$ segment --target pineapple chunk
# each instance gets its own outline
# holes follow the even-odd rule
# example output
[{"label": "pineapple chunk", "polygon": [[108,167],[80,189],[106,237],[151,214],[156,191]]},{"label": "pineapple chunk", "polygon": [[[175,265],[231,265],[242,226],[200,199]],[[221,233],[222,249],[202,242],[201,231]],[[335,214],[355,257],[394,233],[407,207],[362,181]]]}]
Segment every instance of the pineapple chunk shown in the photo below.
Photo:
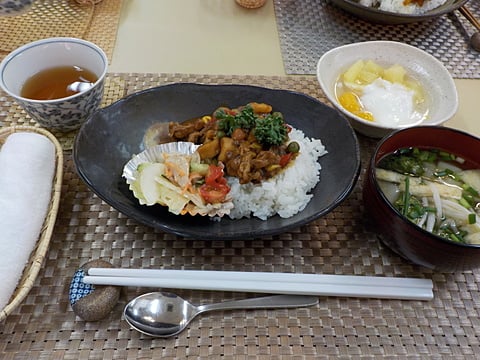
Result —
[{"label": "pineapple chunk", "polygon": [[381,77],[383,76],[384,68],[372,60],[369,60],[365,63],[364,70],[377,75],[377,77]]},{"label": "pineapple chunk", "polygon": [[406,70],[400,65],[396,64],[384,70],[384,79],[393,83],[398,83],[403,84],[404,82],[404,78],[406,74]]},{"label": "pineapple chunk", "polygon": [[359,74],[363,68],[365,64],[365,62],[364,61],[360,59],[347,69],[347,70],[343,75],[343,80],[347,83],[355,83]]},{"label": "pineapple chunk", "polygon": [[368,71],[364,68],[359,74],[357,78],[360,83],[365,84],[369,84],[373,82],[378,78],[380,77],[377,73]]}]

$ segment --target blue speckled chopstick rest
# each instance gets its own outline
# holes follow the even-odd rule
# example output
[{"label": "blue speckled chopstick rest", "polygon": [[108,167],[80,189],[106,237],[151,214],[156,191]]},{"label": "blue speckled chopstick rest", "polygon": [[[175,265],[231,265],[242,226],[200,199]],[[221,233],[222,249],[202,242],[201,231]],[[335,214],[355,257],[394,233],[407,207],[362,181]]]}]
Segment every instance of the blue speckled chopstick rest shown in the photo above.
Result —
[{"label": "blue speckled chopstick rest", "polygon": [[113,309],[118,302],[120,294],[121,287],[96,285],[88,284],[83,282],[83,278],[87,275],[89,267],[113,267],[109,262],[102,260],[93,260],[86,263],[75,272],[71,281],[69,291],[69,300],[72,308],[75,314],[84,320],[89,321],[97,321],[107,316]]},{"label": "blue speckled chopstick rest", "polygon": [[95,286],[92,284],[87,284],[83,282],[83,279],[86,274],[83,269],[78,269],[75,273],[73,277],[70,285],[69,294],[69,301],[72,306],[80,299],[91,294],[95,290]]}]

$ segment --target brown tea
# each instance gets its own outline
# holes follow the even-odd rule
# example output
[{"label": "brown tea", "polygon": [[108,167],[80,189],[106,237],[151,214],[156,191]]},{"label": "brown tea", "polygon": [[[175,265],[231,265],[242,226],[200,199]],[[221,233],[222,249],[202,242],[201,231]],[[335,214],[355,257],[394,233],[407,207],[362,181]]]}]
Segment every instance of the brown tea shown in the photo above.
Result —
[{"label": "brown tea", "polygon": [[60,66],[40,71],[27,79],[21,90],[20,96],[36,100],[49,100],[67,97],[86,90],[94,84],[98,78],[95,74],[88,70],[77,66]]}]

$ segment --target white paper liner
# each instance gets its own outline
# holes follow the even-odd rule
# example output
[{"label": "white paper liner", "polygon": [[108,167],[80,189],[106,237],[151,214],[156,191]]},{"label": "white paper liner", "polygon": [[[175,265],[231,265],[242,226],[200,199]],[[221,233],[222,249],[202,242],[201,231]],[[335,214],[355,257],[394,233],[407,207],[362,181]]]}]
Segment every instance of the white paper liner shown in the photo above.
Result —
[{"label": "white paper liner", "polygon": [[163,162],[163,153],[175,153],[191,155],[195,152],[200,145],[197,145],[191,142],[171,142],[158,145],[148,148],[142,152],[133,156],[132,158],[124,167],[122,176],[126,179],[129,184],[135,181],[137,169],[140,164],[148,162]]}]

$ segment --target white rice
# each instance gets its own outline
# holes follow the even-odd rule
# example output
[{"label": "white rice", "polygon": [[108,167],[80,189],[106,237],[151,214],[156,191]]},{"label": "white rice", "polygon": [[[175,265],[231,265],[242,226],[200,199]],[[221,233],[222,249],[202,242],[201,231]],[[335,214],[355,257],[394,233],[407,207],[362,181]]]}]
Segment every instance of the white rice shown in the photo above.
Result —
[{"label": "white rice", "polygon": [[320,140],[307,138],[301,130],[293,129],[289,134],[290,140],[299,142],[300,152],[293,163],[278,175],[260,184],[246,184],[240,185],[237,178],[229,178],[228,180],[233,198],[234,207],[228,217],[235,219],[254,216],[264,220],[276,214],[283,218],[288,218],[303,210],[313,196],[310,192],[320,180],[320,173],[321,167],[317,160],[321,156],[328,153]]},{"label": "white rice", "polygon": [[417,4],[413,3],[404,6],[404,0],[359,0],[359,4],[369,7],[373,7],[383,11],[405,14],[419,15],[436,8],[444,4],[448,0],[425,0],[422,6],[418,6]]}]

